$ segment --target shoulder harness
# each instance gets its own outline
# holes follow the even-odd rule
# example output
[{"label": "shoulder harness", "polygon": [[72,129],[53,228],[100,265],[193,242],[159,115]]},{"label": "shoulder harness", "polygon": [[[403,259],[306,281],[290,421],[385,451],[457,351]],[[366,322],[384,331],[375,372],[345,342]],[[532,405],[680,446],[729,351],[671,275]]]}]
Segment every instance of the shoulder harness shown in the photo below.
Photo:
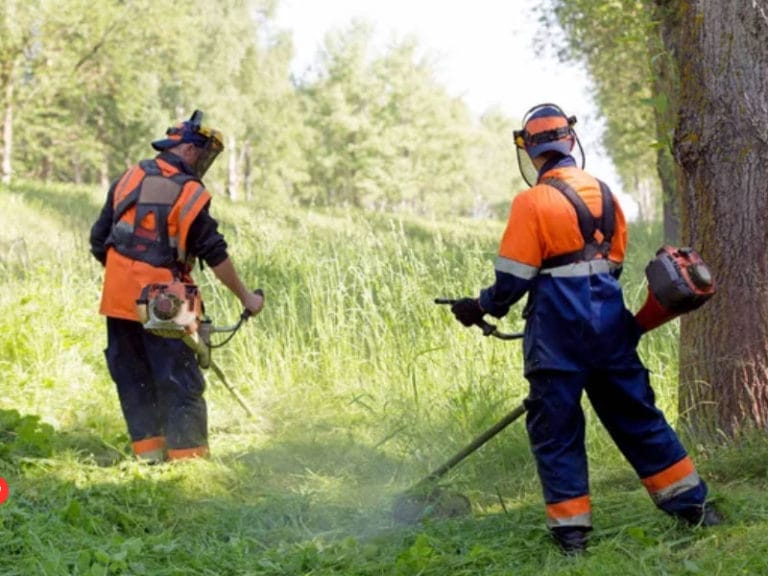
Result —
[{"label": "shoulder harness", "polygon": [[[138,168],[145,174],[135,188],[125,195],[115,208],[113,218],[113,226],[107,241],[107,245],[112,245],[119,253],[129,258],[145,262],[153,266],[173,269],[185,264],[179,260],[177,240],[169,237],[168,224],[169,215],[185,184],[191,180],[197,180],[194,176],[180,172],[164,177],[155,159],[140,162]],[[132,206],[137,207],[133,224],[121,219]],[[145,228],[142,224],[149,215],[154,215],[154,228]]]},{"label": "shoulder harness", "polygon": [[[615,208],[612,194],[608,186],[604,182],[597,180],[600,186],[602,201],[602,215],[598,218],[593,216],[581,196],[566,182],[557,178],[546,178],[541,183],[551,186],[561,192],[575,208],[581,233],[585,243],[582,249],[547,259],[542,263],[542,268],[551,268],[577,262],[593,260],[599,258],[607,258],[610,252],[612,239],[615,229]],[[594,234],[599,231],[602,235],[602,240],[598,241]]]}]

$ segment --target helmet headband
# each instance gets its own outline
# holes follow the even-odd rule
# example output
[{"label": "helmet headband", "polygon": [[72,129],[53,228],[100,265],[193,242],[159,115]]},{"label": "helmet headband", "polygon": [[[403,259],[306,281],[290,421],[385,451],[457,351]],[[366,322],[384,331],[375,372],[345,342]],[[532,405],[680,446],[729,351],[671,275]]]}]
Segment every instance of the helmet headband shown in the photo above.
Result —
[{"label": "helmet headband", "polygon": [[532,187],[538,179],[538,172],[531,160],[547,153],[557,153],[565,156],[573,154],[573,150],[577,147],[581,160],[581,168],[584,168],[584,156],[580,141],[573,127],[577,121],[576,116],[567,116],[559,106],[551,103],[545,103],[534,106],[523,115],[523,129],[514,131],[513,136],[517,150],[518,164],[521,174],[526,182]]}]

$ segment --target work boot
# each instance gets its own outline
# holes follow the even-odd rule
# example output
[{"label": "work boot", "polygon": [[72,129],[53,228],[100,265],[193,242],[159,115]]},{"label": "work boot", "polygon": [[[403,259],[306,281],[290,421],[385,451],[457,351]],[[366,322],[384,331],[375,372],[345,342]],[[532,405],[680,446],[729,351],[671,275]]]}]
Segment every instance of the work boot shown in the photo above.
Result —
[{"label": "work boot", "polygon": [[724,520],[722,513],[717,509],[713,503],[706,501],[703,505],[690,508],[677,514],[677,517],[687,524],[692,527],[707,527],[716,526],[722,524]]},{"label": "work boot", "polygon": [[583,554],[586,550],[588,538],[587,533],[592,528],[582,527],[555,527],[550,529],[552,536],[564,555],[569,556],[577,556]]}]

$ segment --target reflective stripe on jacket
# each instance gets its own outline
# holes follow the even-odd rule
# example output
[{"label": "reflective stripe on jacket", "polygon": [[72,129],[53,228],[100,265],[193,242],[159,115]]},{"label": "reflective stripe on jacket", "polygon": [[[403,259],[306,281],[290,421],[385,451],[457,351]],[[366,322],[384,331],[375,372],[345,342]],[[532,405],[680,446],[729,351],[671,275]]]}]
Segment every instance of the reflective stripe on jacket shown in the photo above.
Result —
[{"label": "reflective stripe on jacket", "polygon": [[[107,253],[100,313],[109,317],[137,320],[136,301],[145,285],[155,282],[167,282],[173,280],[174,274],[172,268],[155,266],[151,264],[119,253],[114,246],[110,246]],[[211,195],[197,179],[185,180],[168,214],[166,231],[169,242],[177,252],[180,263],[189,260],[192,255],[187,254],[187,243],[189,230],[195,219],[210,201]],[[141,165],[130,169],[120,178],[115,187],[113,203],[116,215],[125,198],[136,190],[148,175]],[[180,173],[178,168],[158,158],[152,161],[163,177],[170,179]],[[134,202],[119,218],[117,223],[133,230],[137,211]],[[153,213],[148,213],[140,224],[140,228],[154,230],[158,224]]]},{"label": "reflective stripe on jacket", "polygon": [[[525,314],[527,320],[524,343],[525,374],[541,369],[576,371],[592,367],[621,368],[636,368],[642,366],[635,351],[637,327],[630,312],[625,308],[617,272],[623,262],[627,243],[627,227],[621,207],[614,197],[615,227],[607,260],[595,260],[542,269],[544,261],[582,249],[585,243],[579,226],[575,208],[560,191],[549,185],[540,183],[515,197],[495,265],[497,278],[496,286],[481,294],[480,303],[491,314],[505,313],[504,308],[521,297],[522,293],[500,294],[499,286],[506,285],[530,292]],[[597,180],[567,160],[539,174],[539,182],[547,178],[556,178],[569,184],[584,201],[591,214],[598,218],[602,211],[602,198],[599,184]]]}]

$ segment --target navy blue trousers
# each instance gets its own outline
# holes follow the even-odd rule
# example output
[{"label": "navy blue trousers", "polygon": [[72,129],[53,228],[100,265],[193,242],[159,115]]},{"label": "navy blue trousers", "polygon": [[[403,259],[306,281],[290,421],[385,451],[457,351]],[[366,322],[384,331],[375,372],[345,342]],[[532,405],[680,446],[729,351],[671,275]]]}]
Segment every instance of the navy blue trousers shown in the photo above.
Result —
[{"label": "navy blue trousers", "polygon": [[147,332],[139,322],[107,317],[108,344],[105,353],[110,374],[116,385],[123,413],[135,450],[147,439],[158,439],[168,450],[170,457],[175,452],[180,456],[207,454],[207,409],[204,397],[205,382],[193,351],[181,340],[160,337]]},{"label": "navy blue trousers", "polygon": [[[640,368],[627,370],[587,370],[579,372],[542,371],[529,374],[530,394],[525,403],[527,410],[527,429],[542,485],[545,501],[549,505],[589,495],[589,486],[585,437],[585,420],[581,405],[582,392],[585,391],[597,415],[622,453],[645,484],[658,507],[672,515],[704,503],[707,487],[694,471],[686,474],[686,478],[674,478],[674,472],[687,457],[685,449],[663,414],[655,405],[655,395],[650,385],[647,369]],[[646,479],[661,478],[653,483]],[[667,481],[665,475],[673,477]]]}]

